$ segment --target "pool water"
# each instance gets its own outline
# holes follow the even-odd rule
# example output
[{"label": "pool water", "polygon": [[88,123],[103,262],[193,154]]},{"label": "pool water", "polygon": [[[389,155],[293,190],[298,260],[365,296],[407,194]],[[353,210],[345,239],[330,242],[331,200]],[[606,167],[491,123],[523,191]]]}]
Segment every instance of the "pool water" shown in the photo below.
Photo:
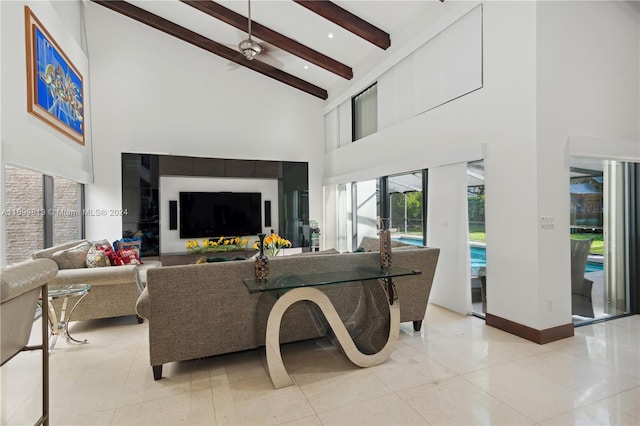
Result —
[{"label": "pool water", "polygon": [[[470,252],[471,268],[473,275],[477,274],[478,268],[486,268],[486,247],[470,246]],[[585,269],[585,272],[594,272],[603,270],[603,264],[596,262],[587,262]],[[396,240],[404,243],[416,245],[422,245],[422,241],[423,240],[403,237],[401,237]]]}]

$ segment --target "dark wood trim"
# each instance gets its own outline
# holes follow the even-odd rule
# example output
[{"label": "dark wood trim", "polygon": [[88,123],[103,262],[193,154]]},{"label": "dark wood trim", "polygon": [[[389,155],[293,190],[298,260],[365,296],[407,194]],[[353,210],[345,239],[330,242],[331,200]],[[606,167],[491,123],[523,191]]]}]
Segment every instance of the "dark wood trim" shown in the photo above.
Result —
[{"label": "dark wood trim", "polygon": [[197,33],[167,20],[152,13],[121,0],[92,0],[93,2],[165,33],[237,64],[245,67],[324,100],[328,99],[328,94],[326,90],[319,87],[258,60],[248,60],[239,52],[207,38]]},{"label": "dark wood trim", "polygon": [[[349,80],[353,78],[353,73],[352,68],[338,61],[304,45],[257,22],[252,19],[252,35],[263,41],[288,52],[337,75]],[[198,10],[224,22],[242,31],[246,31],[248,27],[248,18],[229,9],[215,2],[207,0],[179,0],[182,2]]]},{"label": "dark wood trim", "polygon": [[377,27],[328,0],[293,0],[293,1],[332,22],[385,50],[390,47],[391,43],[389,34]]},{"label": "dark wood trim", "polygon": [[569,337],[574,336],[574,325],[570,323],[542,330],[536,329],[486,312],[485,318],[486,324],[539,344],[543,344]]}]

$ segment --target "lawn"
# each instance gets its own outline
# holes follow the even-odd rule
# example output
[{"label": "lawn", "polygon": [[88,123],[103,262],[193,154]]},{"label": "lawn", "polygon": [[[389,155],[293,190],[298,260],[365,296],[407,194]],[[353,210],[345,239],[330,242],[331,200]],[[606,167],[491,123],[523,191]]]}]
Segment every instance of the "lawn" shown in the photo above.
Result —
[{"label": "lawn", "polygon": [[[603,234],[571,234],[571,239],[580,240],[593,239],[591,246],[590,253],[602,255],[604,253],[604,249]],[[469,236],[470,241],[485,242],[486,238],[485,232],[481,231],[470,231]]]},{"label": "lawn", "polygon": [[[603,234],[571,234],[571,239],[580,240],[593,239],[591,246],[590,253],[602,255],[604,252]],[[483,225],[475,224],[470,224],[469,240],[477,242],[486,242],[486,235]],[[409,234],[423,235],[421,231],[409,231]]]},{"label": "lawn", "polygon": [[578,240],[582,240],[593,239],[591,245],[590,254],[597,254],[602,255],[604,252],[604,247],[603,234],[571,234],[571,239]]}]

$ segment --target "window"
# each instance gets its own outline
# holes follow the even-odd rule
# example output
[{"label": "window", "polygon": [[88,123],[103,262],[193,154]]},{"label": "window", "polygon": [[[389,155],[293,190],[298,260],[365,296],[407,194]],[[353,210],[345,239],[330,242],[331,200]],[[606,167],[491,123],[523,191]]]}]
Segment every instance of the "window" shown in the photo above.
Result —
[{"label": "window", "polygon": [[352,98],[352,141],[358,140],[374,133],[377,131],[377,83],[374,84]]},{"label": "window", "polygon": [[377,237],[379,230],[383,228],[391,230],[393,239],[404,243],[418,245],[426,245],[427,194],[428,186],[428,170],[424,169],[399,175],[387,176],[365,181],[360,181],[337,185],[336,199],[337,207],[337,230],[338,234],[337,247],[340,251],[353,251],[358,247],[364,237]]},{"label": "window", "polygon": [[56,245],[82,238],[81,227],[82,229],[83,205],[82,195],[83,193],[83,185],[72,180],[60,177],[53,177],[53,207],[54,209],[52,235],[53,245]]},{"label": "window", "polygon": [[11,264],[30,259],[32,252],[53,245],[81,238],[83,226],[82,203],[83,185],[68,179],[50,176],[17,167],[5,166],[5,187],[6,193],[4,210],[6,235],[6,264]]}]

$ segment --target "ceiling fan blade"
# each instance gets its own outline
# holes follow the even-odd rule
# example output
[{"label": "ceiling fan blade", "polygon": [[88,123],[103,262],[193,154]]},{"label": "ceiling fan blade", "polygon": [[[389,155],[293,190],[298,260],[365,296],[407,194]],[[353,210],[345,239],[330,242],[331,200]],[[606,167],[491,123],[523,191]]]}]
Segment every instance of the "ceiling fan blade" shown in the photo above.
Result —
[{"label": "ceiling fan blade", "polygon": [[274,67],[281,69],[285,65],[282,61],[278,59],[278,56],[283,56],[278,53],[278,49],[270,48],[272,47],[265,44],[262,44],[263,51],[258,57],[261,61],[266,63]]},{"label": "ceiling fan blade", "polygon": [[260,56],[258,60],[272,66],[272,67],[280,69],[284,64],[280,61],[274,57],[267,54],[264,54]]}]

